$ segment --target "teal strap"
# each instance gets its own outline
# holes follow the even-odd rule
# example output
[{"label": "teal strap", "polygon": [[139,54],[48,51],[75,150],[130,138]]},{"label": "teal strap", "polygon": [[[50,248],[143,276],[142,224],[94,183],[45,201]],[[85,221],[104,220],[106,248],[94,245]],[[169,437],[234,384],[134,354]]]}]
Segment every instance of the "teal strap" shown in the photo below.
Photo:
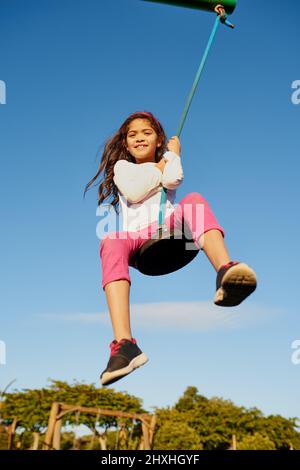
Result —
[{"label": "teal strap", "polygon": [[199,67],[193,84],[183,112],[181,118],[181,119],[176,135],[179,137],[186,119],[190,106],[198,84],[206,62],[207,58],[215,37],[220,21],[220,17],[218,15],[215,20],[213,28],[207,45]]},{"label": "teal strap", "polygon": [[167,188],[163,187],[162,186],[160,205],[158,223],[158,224],[160,227],[163,223],[165,211],[165,206],[167,198]]},{"label": "teal strap", "polygon": [[[207,59],[207,57],[213,42],[217,31],[218,26],[221,20],[219,15],[215,18],[215,22],[207,45],[202,59],[195,78],[193,85],[186,103],[176,135],[179,137],[181,133],[184,124],[195,92],[202,73]],[[167,188],[164,187],[162,188],[158,224],[159,226],[163,225],[165,210],[165,206],[167,198]]]}]

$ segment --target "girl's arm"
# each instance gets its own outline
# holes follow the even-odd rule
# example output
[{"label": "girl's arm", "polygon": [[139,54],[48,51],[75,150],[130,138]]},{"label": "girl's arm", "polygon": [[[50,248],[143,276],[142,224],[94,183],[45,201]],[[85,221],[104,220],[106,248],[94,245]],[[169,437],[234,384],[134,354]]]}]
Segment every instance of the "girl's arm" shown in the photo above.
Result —
[{"label": "girl's arm", "polygon": [[157,188],[161,184],[162,178],[162,172],[150,162],[139,164],[132,163],[125,160],[118,160],[114,167],[114,182],[124,197],[131,203],[138,203],[148,196],[150,192]]},{"label": "girl's arm", "polygon": [[168,151],[164,153],[164,160],[166,163],[163,169],[162,183],[164,187],[168,189],[173,190],[177,188],[182,182],[184,178],[183,169],[181,163],[180,153],[181,151],[181,145],[178,136],[174,136],[169,139],[167,146]]}]

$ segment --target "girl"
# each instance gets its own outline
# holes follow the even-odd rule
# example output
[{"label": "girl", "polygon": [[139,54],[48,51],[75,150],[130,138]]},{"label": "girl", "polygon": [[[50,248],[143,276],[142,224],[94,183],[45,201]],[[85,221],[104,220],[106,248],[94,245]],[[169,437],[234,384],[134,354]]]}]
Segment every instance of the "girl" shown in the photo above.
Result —
[{"label": "girl", "polygon": [[[110,345],[110,357],[106,368],[100,376],[102,385],[108,385],[127,375],[148,361],[147,356],[141,351],[132,335],[130,323],[130,306],[129,301],[131,281],[129,274],[129,266],[134,267],[134,256],[144,243],[157,230],[158,216],[162,186],[168,189],[166,202],[165,223],[169,228],[182,227],[182,222],[186,222],[193,236],[194,242],[198,249],[203,250],[217,273],[214,303],[220,306],[234,306],[239,304],[256,289],[256,274],[247,264],[231,260],[224,242],[224,231],[217,221],[207,201],[198,192],[193,192],[184,197],[175,209],[174,205],[176,190],[183,180],[183,172],[180,155],[180,141],[175,135],[167,143],[165,133],[159,121],[150,112],[137,112],[130,115],[121,126],[118,132],[106,143],[100,165],[96,174],[85,187],[84,194],[100,174],[104,170],[104,180],[98,187],[98,206],[110,195],[113,195],[112,205],[121,204],[123,220],[123,232],[111,232],[102,239],[100,245],[100,253],[102,268],[102,287],[105,293],[115,338]],[[202,228],[196,225],[195,209],[200,203],[204,209],[204,218]],[[193,211],[187,214],[182,210],[185,204],[189,204]]]}]

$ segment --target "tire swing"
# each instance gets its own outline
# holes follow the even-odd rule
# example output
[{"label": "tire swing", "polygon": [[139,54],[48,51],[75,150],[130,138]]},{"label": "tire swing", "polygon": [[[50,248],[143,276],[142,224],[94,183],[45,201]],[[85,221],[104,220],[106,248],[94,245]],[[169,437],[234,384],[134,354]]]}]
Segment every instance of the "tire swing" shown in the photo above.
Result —
[{"label": "tire swing", "polygon": [[[169,230],[164,222],[165,208],[167,197],[167,188],[162,187],[157,230],[152,236],[152,238],[146,241],[136,255],[134,261],[136,269],[144,274],[154,276],[168,274],[182,268],[194,259],[200,251],[193,241],[192,235],[186,224],[183,232],[176,228]],[[206,61],[208,54],[213,42],[218,26],[220,22],[232,28],[235,26],[227,20],[227,13],[230,14],[234,11],[238,0],[223,0],[221,5],[218,1],[208,0],[141,0],[144,1],[157,2],[209,11],[217,14],[211,34],[189,95],[184,109],[181,118],[176,135],[179,138]]]}]

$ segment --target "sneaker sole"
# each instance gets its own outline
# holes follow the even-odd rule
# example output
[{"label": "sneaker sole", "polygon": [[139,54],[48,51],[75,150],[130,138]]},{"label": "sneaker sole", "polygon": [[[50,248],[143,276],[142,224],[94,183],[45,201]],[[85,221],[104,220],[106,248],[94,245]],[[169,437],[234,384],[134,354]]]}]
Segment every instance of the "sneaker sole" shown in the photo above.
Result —
[{"label": "sneaker sole", "polygon": [[216,292],[214,300],[214,303],[219,306],[237,306],[255,290],[257,285],[256,274],[246,263],[241,263],[230,268],[223,277],[221,287]]},{"label": "sneaker sole", "polygon": [[142,353],[131,361],[127,367],[115,371],[109,372],[105,372],[101,378],[101,384],[104,385],[108,385],[113,383],[125,376],[126,376],[132,372],[136,369],[142,366],[149,361],[148,357],[143,353]]}]

